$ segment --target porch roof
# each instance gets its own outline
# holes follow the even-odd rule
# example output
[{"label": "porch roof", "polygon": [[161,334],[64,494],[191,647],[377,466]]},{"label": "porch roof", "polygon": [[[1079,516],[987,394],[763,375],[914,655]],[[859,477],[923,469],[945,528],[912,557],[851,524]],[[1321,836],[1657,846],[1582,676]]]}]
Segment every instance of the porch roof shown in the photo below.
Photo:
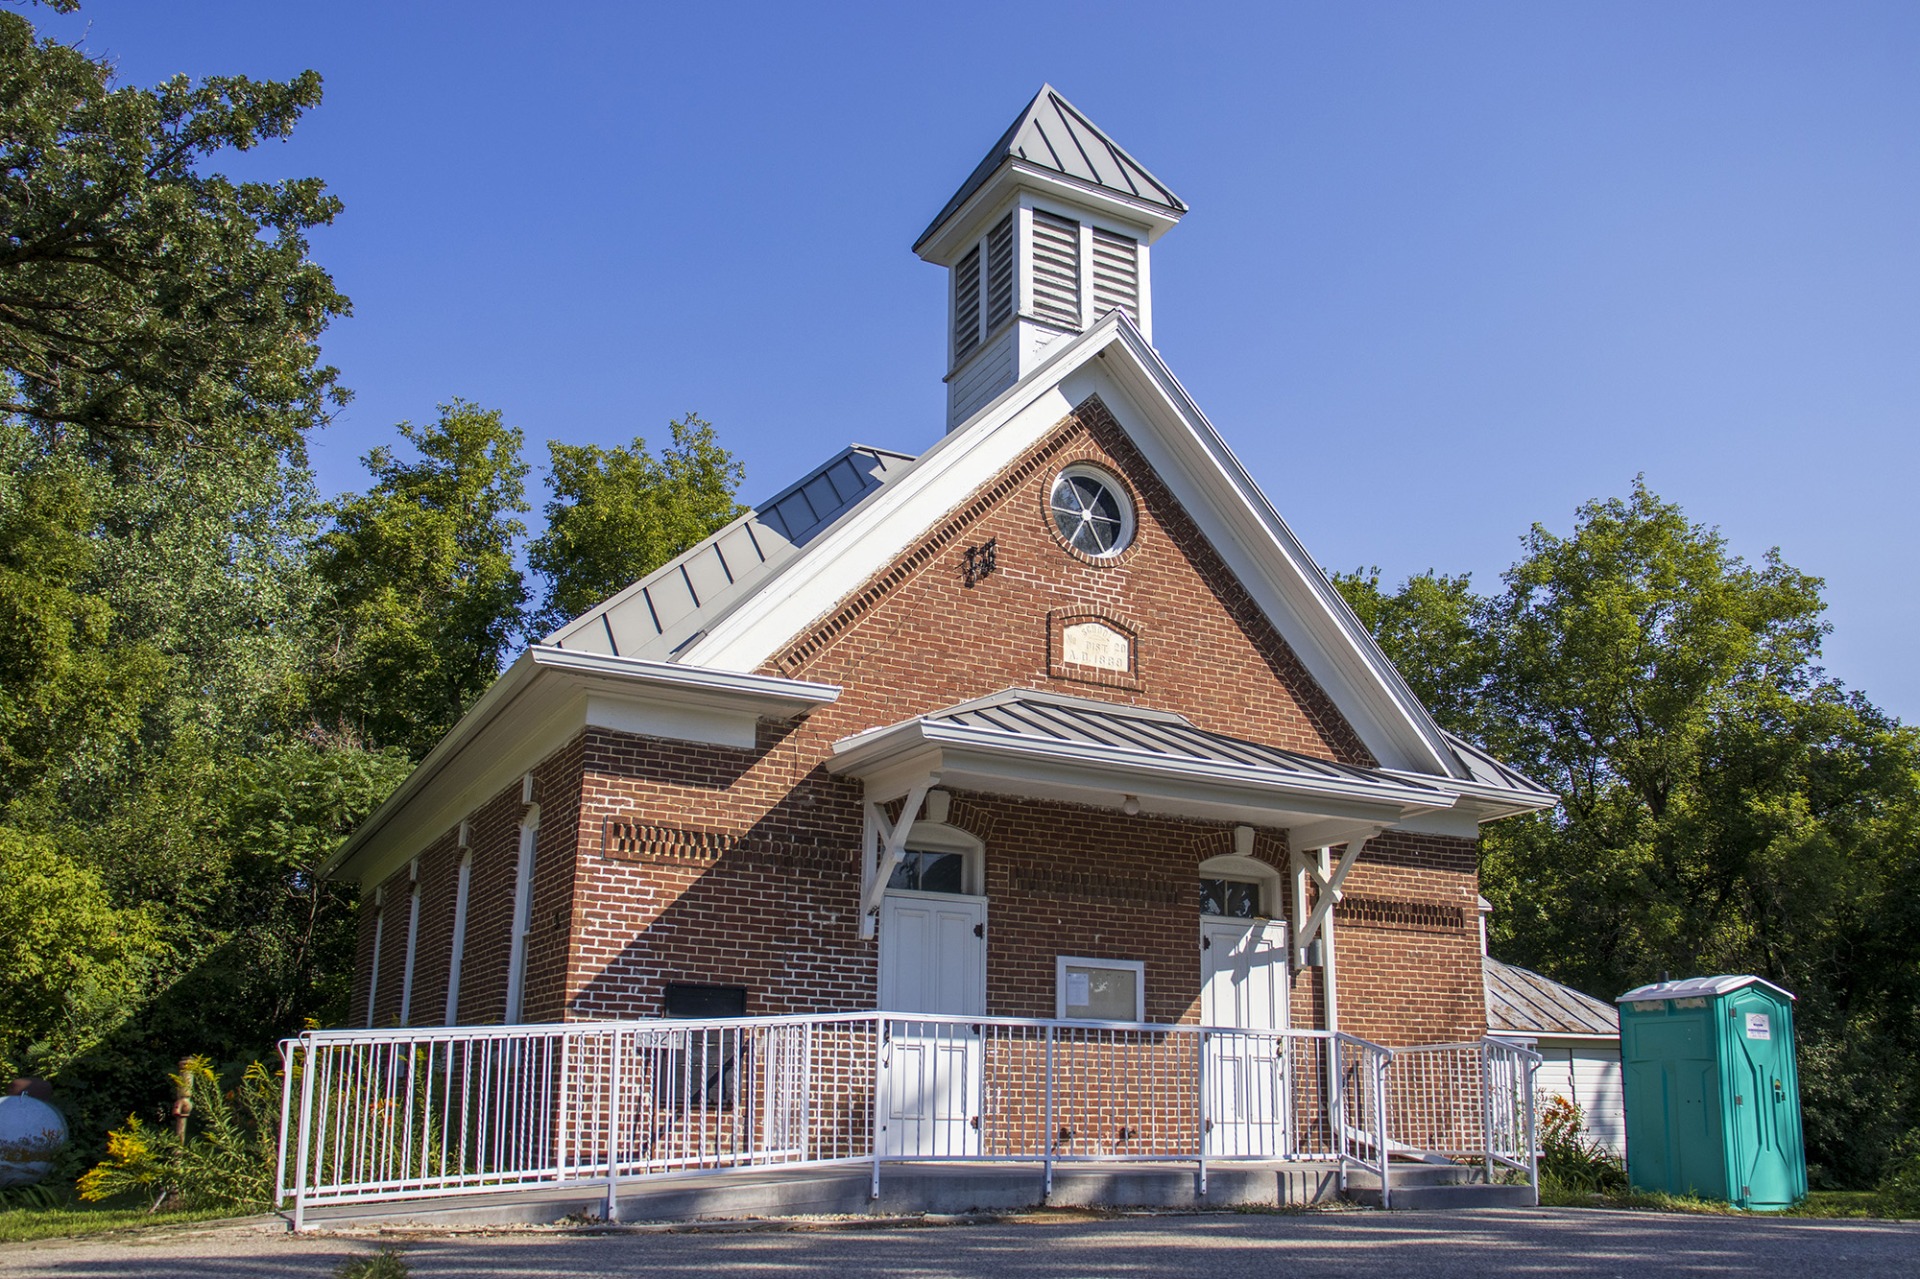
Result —
[{"label": "porch roof", "polygon": [[1332,819],[1385,827],[1410,816],[1452,807],[1456,797],[1441,789],[1381,771],[1329,761],[1199,728],[1177,713],[1016,688],[840,739],[827,764],[829,771],[866,780],[870,794],[906,793],[917,780],[936,775],[940,785],[1037,798],[1052,798],[1175,815],[1283,826],[1305,819]]}]

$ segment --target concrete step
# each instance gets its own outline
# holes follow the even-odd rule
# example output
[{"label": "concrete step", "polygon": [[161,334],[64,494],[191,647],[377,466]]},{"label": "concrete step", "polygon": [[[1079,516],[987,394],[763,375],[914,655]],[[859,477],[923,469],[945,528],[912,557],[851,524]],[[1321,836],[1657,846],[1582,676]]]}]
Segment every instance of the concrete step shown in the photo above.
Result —
[{"label": "concrete step", "polygon": [[[1484,1166],[1409,1162],[1391,1164],[1392,1191],[1389,1205],[1396,1210],[1448,1210],[1489,1207],[1525,1207],[1534,1204],[1534,1191],[1527,1185],[1488,1184]],[[1382,1198],[1377,1174],[1356,1170],[1349,1173],[1345,1197],[1363,1206],[1380,1207]]]}]

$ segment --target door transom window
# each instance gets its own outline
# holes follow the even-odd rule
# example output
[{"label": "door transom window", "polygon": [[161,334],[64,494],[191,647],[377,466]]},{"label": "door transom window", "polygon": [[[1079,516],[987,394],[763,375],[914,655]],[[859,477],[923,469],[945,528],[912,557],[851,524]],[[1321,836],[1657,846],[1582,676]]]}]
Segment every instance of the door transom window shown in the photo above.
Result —
[{"label": "door transom window", "polygon": [[964,894],[968,892],[965,854],[952,851],[909,849],[903,855],[888,881],[888,889],[935,893]]},{"label": "door transom window", "polygon": [[1263,917],[1260,899],[1260,885],[1254,881],[1223,878],[1202,878],[1199,882],[1200,911],[1203,915],[1249,919]]}]

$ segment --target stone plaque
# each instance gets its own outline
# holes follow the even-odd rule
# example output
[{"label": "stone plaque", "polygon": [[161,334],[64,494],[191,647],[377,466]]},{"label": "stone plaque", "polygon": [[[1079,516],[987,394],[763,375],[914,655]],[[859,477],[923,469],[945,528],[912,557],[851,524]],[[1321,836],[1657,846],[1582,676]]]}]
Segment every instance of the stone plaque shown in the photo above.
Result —
[{"label": "stone plaque", "polygon": [[1131,639],[1124,633],[1099,621],[1083,621],[1066,626],[1062,633],[1062,658],[1064,662],[1124,673],[1131,670]]}]

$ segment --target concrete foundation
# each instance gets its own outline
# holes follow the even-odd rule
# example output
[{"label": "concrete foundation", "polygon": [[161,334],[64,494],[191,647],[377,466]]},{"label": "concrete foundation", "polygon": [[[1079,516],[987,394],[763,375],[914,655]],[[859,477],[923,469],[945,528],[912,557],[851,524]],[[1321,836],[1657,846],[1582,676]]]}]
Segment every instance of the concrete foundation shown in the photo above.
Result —
[{"label": "concrete foundation", "polygon": [[[872,1165],[864,1163],[805,1169],[759,1169],[661,1176],[628,1183],[620,1190],[618,1216],[626,1224],[813,1216],[886,1216],[1015,1211],[1038,1207],[1187,1209],[1303,1206],[1336,1200],[1341,1194],[1341,1175],[1329,1165],[1281,1163],[1218,1165],[1209,1167],[1204,1191],[1194,1165],[1116,1164],[1056,1165],[1050,1193],[1040,1164],[889,1164],[882,1167],[879,1198],[872,1196]],[[605,1184],[577,1183],[570,1186],[392,1202],[312,1206],[304,1214],[309,1229],[448,1228],[556,1223],[568,1219],[601,1218],[605,1213]]]}]

